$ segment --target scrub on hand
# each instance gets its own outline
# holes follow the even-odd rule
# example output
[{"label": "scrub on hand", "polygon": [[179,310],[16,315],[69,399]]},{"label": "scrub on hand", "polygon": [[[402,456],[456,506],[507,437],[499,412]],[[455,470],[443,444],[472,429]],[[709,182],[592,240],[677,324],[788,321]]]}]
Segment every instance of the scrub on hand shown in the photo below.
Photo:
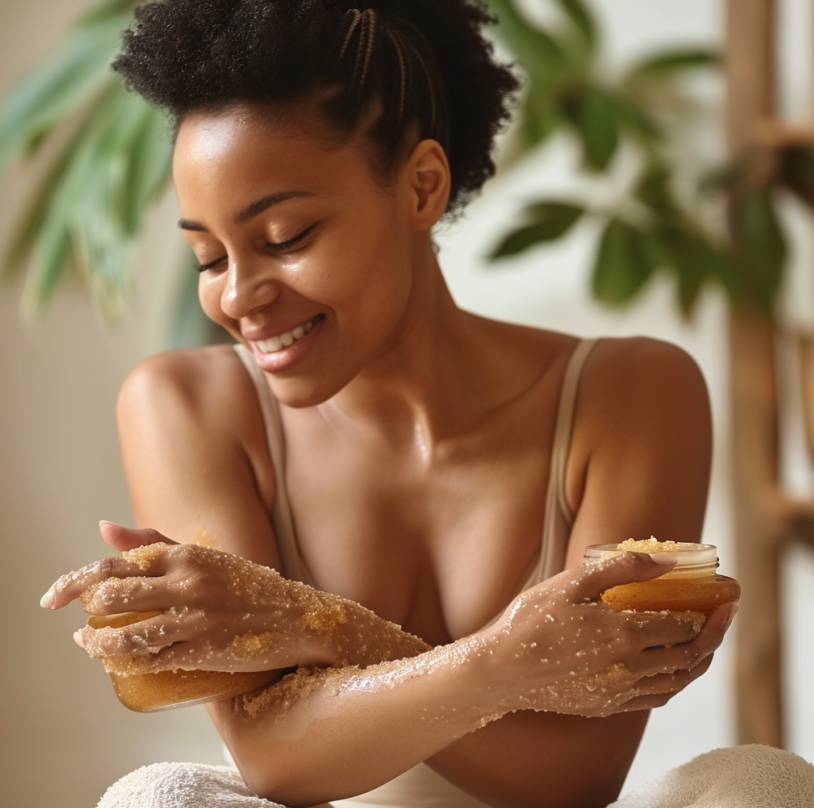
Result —
[{"label": "scrub on hand", "polygon": [[[267,685],[276,675],[276,671],[237,672],[175,669],[150,673],[138,673],[128,674],[109,671],[115,692],[120,701],[131,710],[139,712],[150,712],[226,699],[245,694]],[[86,623],[96,629],[108,627],[120,628],[160,615],[161,611],[131,612],[106,616],[91,616]]]}]

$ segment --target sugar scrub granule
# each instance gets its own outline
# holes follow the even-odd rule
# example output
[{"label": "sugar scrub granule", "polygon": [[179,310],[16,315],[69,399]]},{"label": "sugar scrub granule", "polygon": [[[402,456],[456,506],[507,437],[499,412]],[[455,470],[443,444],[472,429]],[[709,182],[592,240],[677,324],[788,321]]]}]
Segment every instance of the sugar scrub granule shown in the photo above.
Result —
[{"label": "sugar scrub granule", "polygon": [[674,618],[682,622],[691,624],[693,633],[693,639],[698,636],[706,622],[706,616],[703,612],[689,611],[682,612],[669,612]]},{"label": "sugar scrub granule", "polygon": [[192,543],[205,548],[217,549],[217,544],[215,540],[205,529],[202,528],[197,530],[193,539]]},{"label": "sugar scrub granule", "polygon": [[621,551],[627,551],[645,553],[668,552],[674,552],[680,550],[681,544],[674,541],[667,541],[661,542],[652,536],[646,540],[635,540],[631,538],[618,544],[617,549]]},{"label": "sugar scrub granule", "polygon": [[139,547],[122,553],[122,558],[138,567],[143,572],[148,572],[156,560],[162,557],[170,545],[160,542]]},{"label": "sugar scrub granule", "polygon": [[605,670],[585,677],[562,679],[539,691],[543,694],[542,705],[539,699],[529,706],[534,710],[568,714],[580,714],[580,710],[594,710],[604,707],[609,707],[624,701],[617,689],[629,679],[630,673],[624,663],[615,663]]},{"label": "sugar scrub granule", "polygon": [[241,711],[250,718],[255,718],[276,708],[279,717],[289,710],[291,706],[319,688],[328,687],[334,694],[338,693],[341,685],[360,670],[354,666],[344,668],[299,668],[265,689],[241,696],[235,703],[236,712]]},{"label": "sugar scrub granule", "polygon": [[277,634],[268,631],[257,634],[251,630],[243,634],[235,636],[226,649],[228,655],[234,659],[256,658],[265,656],[271,653],[279,643]]},{"label": "sugar scrub granule", "polygon": [[322,597],[316,596],[311,603],[306,604],[306,612],[299,618],[298,623],[300,627],[310,629],[321,634],[333,633],[342,625],[346,624],[348,620],[347,614],[343,603],[331,597]]}]

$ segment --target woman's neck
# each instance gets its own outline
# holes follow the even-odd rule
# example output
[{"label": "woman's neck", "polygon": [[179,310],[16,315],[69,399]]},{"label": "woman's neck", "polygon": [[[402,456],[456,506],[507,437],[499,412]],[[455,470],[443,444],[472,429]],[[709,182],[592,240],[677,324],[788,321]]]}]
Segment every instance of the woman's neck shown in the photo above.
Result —
[{"label": "woman's neck", "polygon": [[428,238],[419,256],[413,291],[405,312],[383,352],[366,366],[344,389],[317,408],[326,420],[340,426],[384,433],[388,441],[418,450],[421,455],[430,455],[439,442],[462,432],[476,419],[483,406],[482,398],[477,395],[478,380],[484,370],[477,367],[479,347],[483,339],[477,327],[478,318],[458,308],[450,293]]}]

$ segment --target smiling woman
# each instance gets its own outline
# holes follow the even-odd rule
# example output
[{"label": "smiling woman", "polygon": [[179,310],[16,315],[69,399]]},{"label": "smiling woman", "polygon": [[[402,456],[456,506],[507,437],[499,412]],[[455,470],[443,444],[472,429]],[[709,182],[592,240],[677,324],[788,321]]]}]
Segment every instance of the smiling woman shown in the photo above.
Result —
[{"label": "smiling woman", "polygon": [[[584,341],[573,336],[490,321],[459,309],[445,284],[431,234],[442,217],[455,215],[495,170],[489,153],[518,82],[494,57],[480,29],[490,18],[475,0],[352,3],[334,0],[166,0],[141,7],[116,66],[131,86],[175,118],[174,176],[184,233],[200,263],[200,299],[207,316],[230,331],[237,344],[161,354],[136,367],[121,390],[118,417],[124,465],[139,532],[106,524],[103,538],[119,551],[155,543],[143,568],[111,560],[62,577],[43,602],[55,609],[82,595],[91,613],[160,612],[136,624],[79,631],[77,641],[121,675],[172,670],[270,672],[274,685],[207,706],[241,774],[197,767],[154,769],[116,784],[104,805],[231,805],[248,791],[286,805],[474,806],[604,806],[618,794],[639,743],[649,708],[660,706],[706,670],[732,616],[728,605],[702,621],[682,615],[617,613],[599,599],[608,587],[656,578],[671,566],[633,552],[581,570],[586,545],[657,534],[662,540],[698,541],[703,519],[710,464],[710,418],[704,382],[691,359],[670,345],[644,339]],[[204,534],[209,549],[172,546],[194,544]]]}]

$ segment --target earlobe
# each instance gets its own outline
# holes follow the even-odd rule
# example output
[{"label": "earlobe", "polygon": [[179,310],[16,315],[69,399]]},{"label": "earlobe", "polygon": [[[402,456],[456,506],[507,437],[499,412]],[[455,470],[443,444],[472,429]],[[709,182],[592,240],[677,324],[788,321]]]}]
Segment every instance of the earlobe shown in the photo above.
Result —
[{"label": "earlobe", "polygon": [[414,149],[410,159],[410,178],[414,208],[413,210],[414,226],[416,230],[430,230],[440,219],[446,210],[450,193],[450,169],[444,150],[438,142],[433,140],[422,140]]}]

